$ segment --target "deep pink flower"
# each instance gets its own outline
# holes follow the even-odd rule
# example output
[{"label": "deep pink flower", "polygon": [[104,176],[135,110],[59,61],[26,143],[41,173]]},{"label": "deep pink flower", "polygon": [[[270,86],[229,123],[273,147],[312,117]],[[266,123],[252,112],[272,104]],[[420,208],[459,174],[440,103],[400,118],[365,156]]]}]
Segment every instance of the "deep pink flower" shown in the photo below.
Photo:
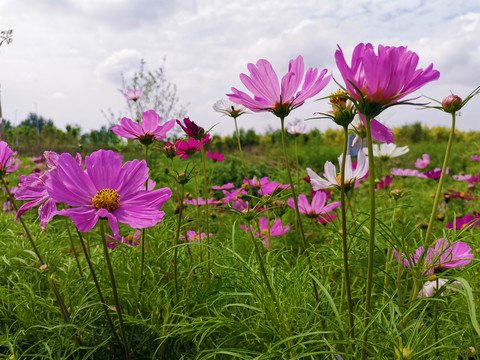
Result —
[{"label": "deep pink flower", "polygon": [[[204,206],[206,203],[204,199],[200,197],[198,199],[194,199],[190,200],[186,199],[183,201],[187,204],[197,206]],[[209,198],[208,200],[208,204],[215,204],[216,202],[213,198]]]},{"label": "deep pink flower", "polygon": [[107,241],[108,239],[107,245],[110,249],[114,249],[120,244],[124,244],[135,247],[139,245],[141,241],[137,241],[141,234],[141,233],[142,232],[138,231],[133,235],[129,235],[125,237],[119,235],[113,236],[112,236],[108,234],[106,236]]},{"label": "deep pink flower", "polygon": [[243,194],[248,194],[248,193],[245,189],[241,188],[231,191],[223,190],[223,194],[226,196],[222,199],[222,201],[224,204],[230,202],[232,202],[238,200],[242,198]]},{"label": "deep pink flower", "polygon": [[[433,248],[429,248],[426,255],[423,260],[425,275],[433,274],[435,270],[439,270],[456,267],[463,267],[468,265],[474,257],[470,246],[461,241],[457,242],[451,246],[447,239],[439,239]],[[406,267],[415,266],[422,257],[425,248],[421,247],[417,249],[415,254],[409,254],[408,256],[404,254],[401,255],[402,262]],[[398,261],[400,261],[396,250],[393,250]]]},{"label": "deep pink flower", "polygon": [[268,177],[264,177],[260,179],[258,179],[255,175],[253,178],[248,180],[245,178],[243,182],[245,184],[247,184],[254,187],[262,187],[262,186],[267,184],[269,181]]},{"label": "deep pink flower", "polygon": [[259,194],[263,196],[270,196],[276,192],[285,189],[290,188],[290,185],[283,185],[279,182],[271,181],[272,182],[268,182],[261,185],[259,190],[258,191]]},{"label": "deep pink flower", "polygon": [[198,140],[202,139],[209,134],[205,133],[205,132],[204,128],[199,126],[188,118],[184,118],[183,123],[179,120],[177,119],[176,121],[181,127],[187,135],[188,135],[192,138]]},{"label": "deep pink flower", "polygon": [[[420,173],[418,177],[422,177],[420,175],[425,175],[423,177],[426,177],[432,179],[439,179],[441,175],[442,169],[440,168],[436,168],[436,169],[428,171],[422,174],[421,174]],[[447,174],[449,173],[449,169],[447,167],[445,174]]]},{"label": "deep pink flower", "polygon": [[[257,237],[264,240],[265,247],[268,247],[268,234],[270,237],[281,236],[289,232],[289,226],[283,226],[280,218],[274,224],[270,226],[270,231],[268,224],[269,222],[267,218],[259,218],[260,233],[255,231],[253,227],[249,230],[255,233],[253,234]],[[241,225],[240,226],[244,231],[249,232],[248,227]]]},{"label": "deep pink flower", "polygon": [[418,169],[423,169],[427,167],[430,163],[430,156],[427,154],[423,154],[422,158],[417,159],[415,163],[415,167]]},{"label": "deep pink flower", "polygon": [[[200,141],[192,138],[186,140],[182,140],[180,139],[176,140],[175,145],[177,151],[177,155],[178,155],[180,159],[187,159],[188,157],[201,150],[201,146]],[[210,137],[208,133],[207,136],[201,140],[204,146],[210,141]]]},{"label": "deep pink flower", "polygon": [[468,190],[465,192],[460,192],[450,189],[447,191],[449,192],[443,195],[450,195],[448,196],[452,199],[461,199],[466,201],[470,201],[474,198],[471,196],[467,196],[472,194],[473,193],[469,190]]},{"label": "deep pink flower", "polygon": [[145,183],[148,179],[148,168],[145,162],[136,160],[129,161],[122,165],[121,157],[112,151],[100,150],[85,158],[86,171],[81,167],[70,154],[63,154],[59,157],[57,167],[51,174],[46,183],[48,193],[55,202],[63,202],[72,207],[57,212],[58,215],[69,216],[77,227],[80,232],[86,232],[92,229],[100,218],[107,218],[114,235],[118,235],[119,231],[118,222],[126,224],[133,228],[144,228],[151,227],[162,221],[164,215],[164,211],[159,211],[163,204],[170,199],[171,190],[166,188],[150,191],[145,190]]},{"label": "deep pink flower", "polygon": [[220,186],[215,186],[217,185],[212,186],[212,189],[215,190],[227,190],[232,189],[236,186],[232,183],[228,183]]},{"label": "deep pink flower", "polygon": [[387,175],[387,176],[381,178],[377,184],[375,184],[375,191],[386,188],[392,183],[393,179],[393,178]]},{"label": "deep pink flower", "polygon": [[[186,240],[186,242],[190,242],[195,241],[193,242],[198,242],[206,237],[206,233],[202,233],[198,235],[197,234],[195,231],[187,231],[187,237],[180,235],[180,239],[181,238]],[[212,237],[213,237],[213,233],[210,233],[209,236]]]},{"label": "deep pink flower", "polygon": [[[313,197],[311,204],[308,200],[306,195],[302,193],[298,197],[298,206],[299,212],[304,214],[308,217],[312,218],[316,218],[321,215],[326,214],[340,206],[340,202],[334,202],[326,205],[327,199],[327,194],[324,192],[317,191]],[[295,210],[294,198],[289,198],[286,204]]]},{"label": "deep pink flower", "polygon": [[160,124],[162,120],[158,114],[153,110],[150,110],[142,113],[142,122],[139,124],[126,117],[122,118],[119,124],[110,129],[111,131],[117,135],[129,139],[135,139],[145,145],[150,145],[155,140],[160,141],[164,139],[166,135],[175,125],[175,120],[170,120],[161,126]]},{"label": "deep pink flower", "polygon": [[401,99],[430,82],[438,79],[440,75],[439,71],[433,70],[433,64],[424,70],[417,68],[419,57],[415,52],[407,51],[407,47],[386,47],[379,44],[377,56],[372,45],[360,43],[355,48],[352,56],[351,67],[347,65],[343,52],[339,46],[335,54],[336,64],[343,78],[350,96],[357,102],[356,106],[359,112],[370,118],[377,116],[386,108],[396,103]]},{"label": "deep pink flower", "polygon": [[208,151],[206,151],[206,156],[214,162],[221,162],[225,161],[224,155],[222,153],[216,152],[215,153]]},{"label": "deep pink flower", "polygon": [[471,159],[475,161],[480,161],[480,156],[478,155],[474,155],[470,157],[472,158]]},{"label": "deep pink flower", "polygon": [[4,176],[7,171],[8,173],[10,160],[11,158],[14,153],[5,141],[0,141],[0,176]]},{"label": "deep pink flower", "polygon": [[142,97],[144,96],[144,91],[140,89],[129,89],[124,95],[127,100],[131,100],[136,101]]},{"label": "deep pink flower", "polygon": [[[472,214],[468,214],[463,217],[457,218],[455,220],[455,228],[456,230],[460,230],[466,227],[469,229],[480,225],[480,214],[479,214],[475,212]],[[454,222],[450,222],[446,224],[446,228],[451,229],[453,229]]]},{"label": "deep pink flower", "polygon": [[233,94],[227,94],[230,100],[235,103],[240,104],[255,112],[269,111],[280,118],[284,118],[294,109],[302,105],[308,99],[316,95],[327,85],[330,80],[331,76],[324,77],[328,69],[323,69],[319,75],[317,69],[309,68],[304,77],[304,62],[302,56],[298,56],[295,60],[290,60],[288,71],[279,84],[278,77],[272,66],[267,60],[261,59],[257,61],[256,65],[250,63],[246,66],[250,72],[250,77],[245,74],[240,74],[240,80],[253,95],[253,97],[235,88],[231,88]]}]

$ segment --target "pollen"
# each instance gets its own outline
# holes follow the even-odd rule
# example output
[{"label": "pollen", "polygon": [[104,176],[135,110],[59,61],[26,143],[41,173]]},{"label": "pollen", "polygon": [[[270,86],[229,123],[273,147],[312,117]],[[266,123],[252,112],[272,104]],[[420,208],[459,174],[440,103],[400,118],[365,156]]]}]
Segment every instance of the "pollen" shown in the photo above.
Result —
[{"label": "pollen", "polygon": [[342,179],[341,173],[338,173],[337,176],[337,180],[339,184],[341,183],[341,179]]},{"label": "pollen", "polygon": [[349,93],[340,89],[336,92],[331,94],[330,101],[330,103],[340,106],[342,108],[344,108],[346,104],[347,100],[344,96],[347,96],[348,94]]},{"label": "pollen", "polygon": [[92,204],[97,210],[102,208],[107,210],[110,212],[114,211],[119,205],[119,199],[120,197],[116,191],[108,188],[100,191],[92,198]]}]

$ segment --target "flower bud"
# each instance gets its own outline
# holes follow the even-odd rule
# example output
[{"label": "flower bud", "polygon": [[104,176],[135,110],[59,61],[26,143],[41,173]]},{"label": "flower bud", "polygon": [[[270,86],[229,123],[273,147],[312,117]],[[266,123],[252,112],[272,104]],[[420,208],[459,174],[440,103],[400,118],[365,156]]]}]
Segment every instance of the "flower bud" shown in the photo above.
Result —
[{"label": "flower bud", "polygon": [[450,113],[454,113],[461,109],[462,105],[462,99],[456,95],[452,94],[443,99],[442,103],[442,107],[446,112]]}]

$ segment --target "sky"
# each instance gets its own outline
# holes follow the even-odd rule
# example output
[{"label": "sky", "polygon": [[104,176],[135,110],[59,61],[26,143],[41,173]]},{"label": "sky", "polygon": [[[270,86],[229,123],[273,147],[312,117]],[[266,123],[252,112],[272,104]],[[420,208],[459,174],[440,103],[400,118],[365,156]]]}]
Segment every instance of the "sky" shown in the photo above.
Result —
[{"label": "sky", "polygon": [[[14,29],[13,43],[0,46],[0,80],[3,117],[17,125],[32,111],[52,120],[62,130],[68,124],[80,126],[83,132],[110,125],[101,112],[110,109],[116,114],[127,116],[125,99],[119,91],[122,73],[128,78],[139,69],[140,59],[145,59],[148,69],[153,70],[162,65],[164,58],[167,80],[176,85],[180,102],[188,105],[187,115],[198,124],[220,135],[232,134],[234,130],[233,120],[213,111],[212,105],[231,91],[231,87],[246,91],[239,78],[240,73],[248,73],[247,64],[262,58],[270,61],[280,78],[287,72],[289,60],[302,54],[306,67],[325,68],[340,82],[341,77],[335,65],[334,54],[338,45],[342,48],[349,64],[354,47],[359,43],[390,46],[405,46],[419,55],[419,68],[425,68],[432,63],[440,73],[440,79],[415,92],[415,96],[426,96],[440,100],[452,92],[463,98],[480,84],[480,0],[465,0],[454,2],[447,0],[304,0],[300,2],[272,0],[0,0],[0,30]],[[420,122],[432,126],[450,127],[450,115],[434,110],[422,110],[409,106],[398,106],[386,110],[378,119],[391,127]],[[260,132],[281,127],[278,118],[269,113],[244,115],[238,119],[239,127]],[[480,130],[480,95],[463,108],[456,125],[459,130]],[[328,112],[328,100],[314,101],[310,99],[301,107],[291,112],[286,121],[311,118],[315,112]],[[324,129],[337,127],[330,120],[307,120],[307,127]],[[337,90],[338,86],[332,81],[315,99]]]}]

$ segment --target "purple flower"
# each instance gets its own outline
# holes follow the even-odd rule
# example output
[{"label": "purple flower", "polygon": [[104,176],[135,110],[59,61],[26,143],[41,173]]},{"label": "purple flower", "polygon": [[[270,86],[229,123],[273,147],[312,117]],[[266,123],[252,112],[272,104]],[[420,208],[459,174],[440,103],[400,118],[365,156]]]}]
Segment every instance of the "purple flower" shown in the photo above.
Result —
[{"label": "purple flower", "polygon": [[14,153],[5,141],[0,141],[0,176],[4,176],[7,171],[8,173],[11,158]]},{"label": "purple flower", "polygon": [[418,169],[423,169],[427,167],[430,163],[430,156],[427,154],[423,154],[422,158],[417,159],[415,163],[415,167]]},{"label": "purple flower", "polygon": [[[196,140],[196,139],[191,138],[187,140],[179,140],[181,139],[176,140],[175,145],[177,153],[180,159],[186,159],[198,151],[202,149],[201,148],[200,140]],[[202,139],[203,146],[204,146],[210,141],[210,137],[207,133],[207,136]]]},{"label": "purple flower", "polygon": [[[206,237],[206,234],[204,233],[199,234],[199,235],[194,231],[186,231],[187,237],[180,235],[181,238],[186,240],[186,242],[190,242],[195,241],[193,242],[198,242]],[[209,236],[212,237],[214,233],[210,233]]]},{"label": "purple flower", "polygon": [[225,161],[224,155],[222,153],[216,152],[215,153],[208,151],[206,151],[206,156],[214,162],[221,162]]},{"label": "purple flower", "polygon": [[181,127],[187,135],[188,135],[192,138],[198,140],[205,138],[208,134],[206,133],[205,132],[204,128],[199,126],[192,121],[188,118],[184,118],[183,121],[183,125],[180,120],[176,120],[176,121]]},{"label": "purple flower", "polygon": [[387,175],[387,176],[381,178],[377,184],[375,184],[375,191],[386,188],[392,183],[393,179],[393,178]]},{"label": "purple flower", "polygon": [[63,153],[59,158],[56,170],[52,171],[46,183],[48,193],[55,202],[63,202],[72,207],[57,212],[58,215],[69,216],[77,227],[80,232],[86,232],[92,229],[100,218],[107,218],[114,236],[119,234],[118,222],[126,224],[133,228],[144,228],[151,227],[162,221],[164,215],[164,211],[159,211],[163,204],[170,199],[171,190],[166,188],[150,191],[145,190],[145,183],[148,179],[148,168],[145,162],[136,160],[129,161],[122,165],[121,156],[112,151],[100,150],[85,158],[86,171],[82,168],[70,154]]},{"label": "purple flower", "polygon": [[327,85],[330,80],[331,76],[324,77],[328,69],[323,69],[319,75],[317,69],[309,68],[304,77],[304,62],[302,56],[298,56],[295,60],[290,60],[287,74],[282,79],[280,84],[278,78],[272,66],[267,60],[263,59],[258,60],[256,65],[250,63],[246,66],[250,72],[250,77],[245,74],[240,74],[240,80],[253,95],[253,97],[235,88],[231,88],[233,94],[227,94],[230,100],[235,103],[240,104],[255,112],[269,111],[280,118],[284,118],[294,109],[302,105],[308,99],[316,95]]},{"label": "purple flower", "polygon": [[[428,171],[422,174],[425,175],[422,177],[426,177],[432,179],[439,179],[441,175],[442,169],[440,168],[436,168],[436,169]],[[449,169],[447,167],[445,174],[447,174],[449,173]],[[420,178],[420,175],[419,176]]]},{"label": "purple flower", "polygon": [[127,100],[131,100],[136,101],[142,97],[144,96],[144,91],[140,89],[129,89],[124,95]]},{"label": "purple flower", "polygon": [[[456,230],[460,230],[465,228],[469,229],[480,225],[480,214],[479,214],[475,212],[472,214],[468,214],[463,217],[457,218],[455,220],[455,228]],[[449,222],[446,226],[446,228],[451,229],[453,229],[454,224],[453,222]]]},{"label": "purple flower", "polygon": [[256,237],[263,239],[265,247],[268,247],[268,236],[272,237],[281,236],[285,234],[289,231],[289,226],[283,226],[280,218],[269,228],[268,224],[269,222],[267,218],[260,218],[259,220],[260,232],[254,232],[253,226],[249,231],[248,227],[241,225],[240,226],[243,230],[247,232],[252,231]]},{"label": "purple flower", "polygon": [[439,78],[440,73],[433,69],[433,63],[426,69],[417,69],[419,57],[415,52],[407,51],[407,47],[393,47],[378,45],[378,56],[372,45],[360,43],[355,47],[352,57],[351,68],[347,64],[342,50],[339,46],[335,54],[336,64],[343,78],[350,96],[357,102],[356,106],[360,113],[372,118],[380,114],[383,110],[426,84]]},{"label": "purple flower", "polygon": [[471,159],[475,161],[480,161],[480,156],[478,155],[474,155],[470,157],[472,158]]},{"label": "purple flower", "polygon": [[[306,195],[302,193],[298,197],[298,206],[299,212],[304,214],[308,217],[312,218],[316,218],[321,215],[326,214],[332,211],[340,206],[340,202],[334,202],[326,205],[327,199],[327,195],[325,192],[317,191],[313,196],[311,204],[308,200]],[[294,198],[289,198],[286,204],[295,210]]]},{"label": "purple flower", "polygon": [[228,183],[220,186],[212,186],[212,189],[215,190],[225,190],[232,189],[236,186],[232,183]]},{"label": "purple flower", "polygon": [[160,126],[161,118],[153,109],[142,113],[142,122],[139,124],[126,117],[122,118],[121,123],[110,130],[117,135],[129,139],[135,139],[145,145],[150,145],[155,140],[160,141],[164,139],[166,135],[175,125],[175,120],[170,120]]}]

